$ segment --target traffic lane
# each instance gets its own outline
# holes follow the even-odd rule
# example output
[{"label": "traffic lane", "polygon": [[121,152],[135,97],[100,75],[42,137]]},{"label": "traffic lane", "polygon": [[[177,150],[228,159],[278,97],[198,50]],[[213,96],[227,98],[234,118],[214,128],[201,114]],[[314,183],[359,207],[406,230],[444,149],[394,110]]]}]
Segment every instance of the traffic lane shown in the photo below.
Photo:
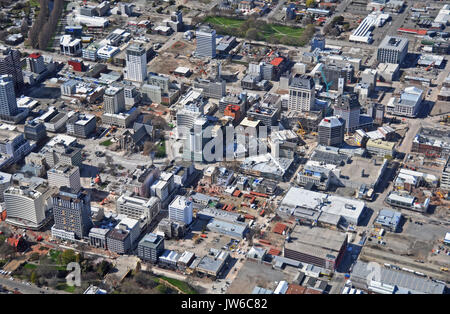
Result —
[{"label": "traffic lane", "polygon": [[17,289],[20,292],[24,294],[38,294],[42,293],[49,294],[55,294],[55,292],[52,292],[48,290],[45,290],[36,286],[32,285],[27,285],[17,280],[11,280],[8,278],[4,277],[0,277],[0,285],[1,285],[9,290],[13,291]]}]

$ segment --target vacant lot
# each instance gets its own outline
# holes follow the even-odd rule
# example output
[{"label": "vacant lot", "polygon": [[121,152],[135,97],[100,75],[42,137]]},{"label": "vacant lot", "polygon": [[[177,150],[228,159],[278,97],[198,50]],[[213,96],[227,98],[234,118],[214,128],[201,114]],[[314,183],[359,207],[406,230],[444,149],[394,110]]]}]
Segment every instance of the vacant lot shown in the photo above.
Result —
[{"label": "vacant lot", "polygon": [[227,294],[250,294],[256,285],[273,291],[276,287],[278,282],[284,280],[291,282],[294,280],[296,272],[290,273],[288,274],[282,271],[274,269],[270,265],[260,264],[251,260],[247,260],[242,267],[227,291]]}]

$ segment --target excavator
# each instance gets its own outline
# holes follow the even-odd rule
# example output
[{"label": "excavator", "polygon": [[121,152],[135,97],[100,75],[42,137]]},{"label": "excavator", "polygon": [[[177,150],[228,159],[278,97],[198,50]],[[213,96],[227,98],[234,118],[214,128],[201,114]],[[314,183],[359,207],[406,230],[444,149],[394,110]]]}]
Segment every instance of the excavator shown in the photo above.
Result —
[{"label": "excavator", "polygon": [[297,135],[301,137],[303,139],[304,139],[304,135],[306,134],[305,130],[304,130],[302,125],[300,121],[297,122],[300,127],[297,131]]},{"label": "excavator", "polygon": [[425,70],[428,71],[435,65],[435,61],[433,61],[430,65],[429,64]]}]

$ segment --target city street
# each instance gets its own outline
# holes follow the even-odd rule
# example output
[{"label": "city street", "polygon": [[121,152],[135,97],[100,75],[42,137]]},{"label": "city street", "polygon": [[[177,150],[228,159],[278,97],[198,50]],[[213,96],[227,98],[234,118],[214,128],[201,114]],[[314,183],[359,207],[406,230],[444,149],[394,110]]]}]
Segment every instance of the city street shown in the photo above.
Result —
[{"label": "city street", "polygon": [[39,293],[48,294],[70,294],[70,293],[63,291],[53,290],[51,289],[47,290],[43,288],[40,288],[32,284],[28,285],[19,281],[20,280],[14,279],[16,280],[11,280],[7,277],[0,275],[0,285],[9,289],[9,290],[13,290],[17,289],[20,293],[27,294],[41,294]]}]

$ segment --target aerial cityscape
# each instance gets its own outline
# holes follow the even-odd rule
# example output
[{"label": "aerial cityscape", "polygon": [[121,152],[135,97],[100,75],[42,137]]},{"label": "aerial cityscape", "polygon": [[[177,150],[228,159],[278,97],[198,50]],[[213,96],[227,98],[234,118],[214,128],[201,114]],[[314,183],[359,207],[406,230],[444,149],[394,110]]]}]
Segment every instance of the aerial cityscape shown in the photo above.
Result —
[{"label": "aerial cityscape", "polygon": [[[181,309],[265,308],[268,295],[291,294],[448,294],[450,281],[450,1],[384,0],[149,0],[128,1],[0,0],[0,294],[172,294],[189,300],[177,306]],[[223,304],[195,301],[208,294],[245,296]]]}]

